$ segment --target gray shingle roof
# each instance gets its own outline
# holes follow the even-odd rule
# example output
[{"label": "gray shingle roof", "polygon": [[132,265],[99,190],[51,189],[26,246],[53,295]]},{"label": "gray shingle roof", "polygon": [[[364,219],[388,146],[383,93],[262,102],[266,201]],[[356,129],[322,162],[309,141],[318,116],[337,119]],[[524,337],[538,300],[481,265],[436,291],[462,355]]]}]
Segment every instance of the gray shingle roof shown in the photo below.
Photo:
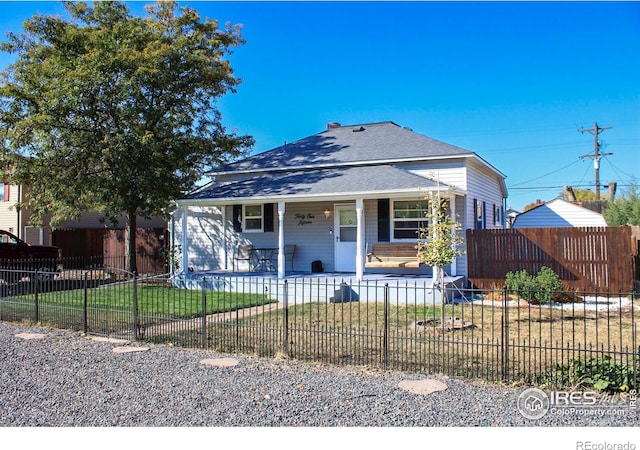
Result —
[{"label": "gray shingle roof", "polygon": [[[368,193],[374,194],[396,192],[418,193],[419,189],[425,189],[436,188],[433,181],[389,165],[375,165],[377,166],[347,167],[329,169],[281,172],[259,175],[244,180],[216,183],[188,195],[183,200],[223,199],[228,200],[246,199],[258,196],[263,197],[296,197],[350,194],[357,193],[366,195]],[[443,189],[449,187],[440,183]]]},{"label": "gray shingle roof", "polygon": [[411,131],[392,122],[377,123],[336,127],[250,157],[244,160],[233,163],[216,172],[237,171],[271,170],[289,167],[328,167],[342,164],[403,161],[448,156],[468,156],[474,153]]}]

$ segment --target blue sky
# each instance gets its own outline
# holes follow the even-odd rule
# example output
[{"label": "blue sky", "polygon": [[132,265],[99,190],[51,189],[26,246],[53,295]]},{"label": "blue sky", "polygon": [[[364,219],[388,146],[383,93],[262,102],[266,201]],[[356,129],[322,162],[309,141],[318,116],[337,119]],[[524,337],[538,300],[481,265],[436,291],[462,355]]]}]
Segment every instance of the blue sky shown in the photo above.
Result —
[{"label": "blue sky", "polygon": [[[179,2],[196,8],[203,16],[242,25],[246,44],[236,49],[230,59],[236,75],[244,80],[236,93],[219,100],[225,126],[256,138],[255,153],[322,131],[330,121],[348,125],[389,120],[434,138],[475,152],[507,176],[508,204],[518,210],[537,199],[552,200],[568,185],[593,189],[594,177],[593,159],[579,157],[594,152],[593,135],[577,131],[597,125],[610,128],[601,133],[602,152],[613,153],[600,161],[601,186],[615,180],[623,190],[633,179],[640,180],[640,2],[217,2]],[[2,2],[1,30],[20,31],[23,21],[34,14],[63,12],[62,6],[53,2]],[[142,15],[144,2],[129,2],[133,12]],[[0,68],[4,69],[11,59],[2,54]]]}]

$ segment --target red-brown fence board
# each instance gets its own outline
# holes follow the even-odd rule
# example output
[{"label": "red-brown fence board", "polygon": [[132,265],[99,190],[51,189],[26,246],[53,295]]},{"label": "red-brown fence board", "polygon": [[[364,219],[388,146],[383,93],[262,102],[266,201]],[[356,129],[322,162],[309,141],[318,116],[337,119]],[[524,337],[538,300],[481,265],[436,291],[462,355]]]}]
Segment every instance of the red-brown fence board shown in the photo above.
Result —
[{"label": "red-brown fence board", "polygon": [[471,285],[487,287],[491,286],[500,287],[504,285],[506,274],[524,269],[531,274],[535,274],[544,266],[551,268],[559,275],[567,288],[574,289],[605,290],[631,292],[639,276],[638,259],[639,252],[640,226],[627,227],[583,227],[531,228],[500,230],[466,230],[467,242],[468,276]]},{"label": "red-brown fence board", "polygon": [[[125,269],[125,251],[124,230],[100,229],[55,229],[53,233],[53,245],[61,248],[63,259],[76,258],[81,266],[94,263],[101,259],[105,265],[121,269]],[[138,228],[136,235],[136,261],[138,273],[159,273],[163,271],[164,262],[162,251],[167,242],[167,230],[162,228]]]}]

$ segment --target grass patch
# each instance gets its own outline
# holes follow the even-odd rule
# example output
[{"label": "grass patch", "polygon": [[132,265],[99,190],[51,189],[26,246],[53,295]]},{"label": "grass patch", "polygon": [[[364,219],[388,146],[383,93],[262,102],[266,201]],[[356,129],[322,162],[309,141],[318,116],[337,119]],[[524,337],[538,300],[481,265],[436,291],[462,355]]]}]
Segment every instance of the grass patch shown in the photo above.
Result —
[{"label": "grass patch", "polygon": [[[76,289],[61,291],[17,295],[9,298],[7,302],[16,306],[22,304],[30,310],[34,308],[37,300],[38,308],[42,309],[51,308],[78,309],[82,310],[86,299],[87,307],[94,310],[133,311],[134,299],[134,288],[131,282],[121,284],[108,284],[87,289]],[[136,289],[138,308],[138,314],[162,317],[169,319],[185,319],[203,316],[203,291],[182,289],[168,286],[139,284]],[[223,291],[204,291],[206,308],[206,314],[212,314],[268,304],[277,301],[263,294],[253,293],[234,293]]]},{"label": "grass patch", "polygon": [[[467,305],[445,305],[445,317],[455,317],[473,324],[472,328],[443,332],[439,324],[442,309],[438,306],[390,306],[386,313],[382,303],[355,302],[338,304],[316,302],[290,306],[286,312],[282,309],[266,311],[242,318],[234,323],[229,322],[210,324],[207,335],[208,345],[216,350],[272,356],[279,351],[297,359],[330,363],[388,367],[394,369],[498,380],[536,382],[536,374],[555,369],[557,364],[565,365],[574,359],[604,355],[633,354],[633,346],[636,339],[633,312],[629,309],[599,312],[585,310],[577,304],[575,310],[565,311],[545,306],[530,306],[506,310],[495,306]],[[558,378],[559,385],[565,381]]]}]

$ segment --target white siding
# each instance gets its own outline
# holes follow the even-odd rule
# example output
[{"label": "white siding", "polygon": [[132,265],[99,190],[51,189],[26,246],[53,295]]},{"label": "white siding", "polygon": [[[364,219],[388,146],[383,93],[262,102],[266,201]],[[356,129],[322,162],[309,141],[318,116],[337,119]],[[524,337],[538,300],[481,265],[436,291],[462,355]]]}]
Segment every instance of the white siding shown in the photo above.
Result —
[{"label": "white siding", "polygon": [[[468,164],[467,169],[467,175],[468,185],[466,206],[465,210],[466,214],[464,229],[475,229],[475,223],[474,198],[478,202],[483,202],[487,210],[482,213],[486,215],[486,229],[499,229],[504,228],[504,201],[502,192],[501,183],[496,176],[491,174],[481,166],[476,164]],[[500,221],[496,223],[494,212],[494,206],[500,208]]]},{"label": "white siding", "polygon": [[[234,231],[232,223],[233,206],[226,206],[226,236],[224,236],[221,209],[217,207],[189,207],[187,234],[189,238],[188,256],[189,266],[196,271],[209,270],[232,270],[234,249],[240,244],[250,244],[256,247],[265,247],[274,248],[278,247],[278,225],[277,204],[274,204],[274,232],[250,233]],[[320,202],[316,203],[288,203],[285,208],[284,227],[285,244],[296,244],[296,251],[294,262],[294,270],[307,272],[311,271],[311,261],[321,260],[326,271],[333,271],[334,264],[333,251],[333,217],[326,219],[324,215],[325,208],[333,209],[333,202]],[[182,223],[177,214],[173,242],[177,245],[181,245]],[[246,263],[240,262],[237,270],[244,271],[248,270]],[[226,244],[227,260],[225,265],[224,250]]]},{"label": "white siding", "polygon": [[18,225],[18,214],[15,208],[15,205],[18,200],[18,186],[10,185],[9,188],[9,197],[3,201],[0,201],[0,229],[5,230],[17,235],[18,233],[17,229]]},{"label": "white siding", "polygon": [[311,272],[311,262],[315,260],[321,260],[326,271],[330,272],[334,270],[334,240],[333,227],[334,221],[333,214],[330,219],[325,218],[324,211],[326,207],[333,211],[334,202],[303,203],[286,203],[284,236],[286,244],[296,244],[296,253],[294,261],[294,271]]},{"label": "white siding", "polygon": [[[217,270],[224,267],[224,255],[222,251],[222,227],[221,214],[219,208],[209,207],[194,207],[189,210],[187,216],[187,225],[188,247],[186,250],[188,253],[188,267],[196,270]],[[182,222],[181,215],[177,213],[175,224],[175,233],[173,237],[173,244],[181,250],[182,240]],[[181,254],[178,254],[178,259],[182,264]]]},{"label": "white siding", "polygon": [[466,168],[462,160],[444,161],[429,162],[427,167],[423,164],[398,165],[398,166],[415,174],[426,178],[435,180],[463,191],[467,190],[468,186],[466,175]]},{"label": "white siding", "polygon": [[560,199],[557,199],[534,208],[518,215],[514,223],[513,228],[563,227],[605,226],[607,226],[604,217],[600,214],[582,207]]}]

